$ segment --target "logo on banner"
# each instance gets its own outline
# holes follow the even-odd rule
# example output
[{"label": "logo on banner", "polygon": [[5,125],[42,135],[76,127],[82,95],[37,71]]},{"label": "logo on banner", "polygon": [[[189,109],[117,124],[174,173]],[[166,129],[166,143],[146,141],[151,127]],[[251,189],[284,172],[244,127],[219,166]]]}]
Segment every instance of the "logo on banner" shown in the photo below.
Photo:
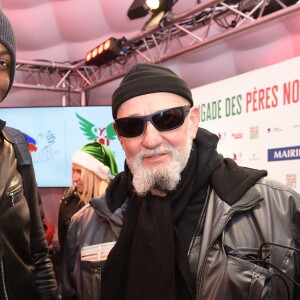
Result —
[{"label": "logo on banner", "polygon": [[243,137],[243,133],[232,133],[232,137],[235,139],[242,139]]},{"label": "logo on banner", "polygon": [[77,118],[79,119],[80,129],[81,129],[88,140],[98,142],[104,145],[109,146],[111,140],[115,140],[116,138],[116,133],[113,127],[113,123],[108,124],[106,127],[102,128],[98,127],[94,124],[92,123],[88,120],[82,117],[76,113]]},{"label": "logo on banner", "polygon": [[272,161],[291,160],[295,160],[300,159],[300,146],[295,146],[291,147],[277,148],[272,149],[268,149],[268,161]]},{"label": "logo on banner", "polygon": [[286,174],[286,185],[290,187],[291,188],[296,188],[297,176],[296,174]]},{"label": "logo on banner", "polygon": [[258,139],[259,137],[259,127],[257,126],[253,126],[255,127],[250,127],[250,139]]},{"label": "logo on banner", "polygon": [[267,133],[271,133],[280,132],[282,131],[282,129],[277,127],[272,127],[274,128],[269,128],[267,129]]},{"label": "logo on banner", "polygon": [[55,149],[55,141],[56,137],[49,129],[48,131],[39,133],[37,137],[35,138],[25,133],[24,134],[26,137],[28,144],[28,148],[29,150],[32,154],[33,162],[36,163],[47,162],[45,161],[53,160],[59,153],[59,149]]},{"label": "logo on banner", "polygon": [[227,136],[226,132],[218,132],[218,135],[217,133],[220,142],[225,142],[226,140],[226,134]]},{"label": "logo on banner", "polygon": [[239,153],[233,153],[232,159],[237,162],[241,162],[242,160],[242,156],[243,156],[241,152],[237,152]]},{"label": "logo on banner", "polygon": [[252,154],[249,158],[248,160],[251,161],[259,161],[260,159],[260,158],[257,153],[252,153]]}]

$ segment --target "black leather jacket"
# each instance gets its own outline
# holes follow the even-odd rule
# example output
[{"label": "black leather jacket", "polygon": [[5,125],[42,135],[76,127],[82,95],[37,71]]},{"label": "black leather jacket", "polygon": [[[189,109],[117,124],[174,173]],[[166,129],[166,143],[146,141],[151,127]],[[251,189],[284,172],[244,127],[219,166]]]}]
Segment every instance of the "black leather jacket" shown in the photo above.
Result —
[{"label": "black leather jacket", "polygon": [[[233,160],[224,158],[216,153],[217,137],[206,130],[199,129],[195,140],[194,149],[198,150],[196,179],[199,185],[203,177],[207,179],[208,187],[202,211],[196,219],[197,227],[189,243],[188,257],[191,273],[194,279],[196,300],[258,300],[262,299],[283,300],[300,299],[300,290],[287,276],[294,280],[300,281],[300,254],[292,248],[300,248],[300,195],[291,189],[267,177],[267,171],[239,167]],[[72,218],[66,241],[62,291],[63,299],[99,300],[101,292],[101,273],[106,259],[98,260],[102,252],[97,252],[98,256],[91,256],[90,252],[84,250],[81,258],[81,248],[93,245],[92,252],[107,245],[95,246],[104,243],[117,241],[121,229],[123,217],[126,212],[126,200],[113,214],[108,208],[106,199],[93,199]]]},{"label": "black leather jacket", "polygon": [[0,120],[0,229],[0,298],[6,300],[17,300],[54,299],[57,292],[57,288],[52,264],[48,255],[48,248],[42,223],[38,198],[38,192],[30,154],[28,150],[20,152],[20,147],[25,150],[27,146],[26,139],[20,132],[15,131],[17,134],[17,140],[9,134],[3,132],[4,122]]},{"label": "black leather jacket", "polygon": [[[256,183],[254,187],[250,187],[243,197],[231,206],[221,200],[214,190],[209,190],[207,196],[207,208],[201,247],[199,243],[199,232],[196,231],[191,243],[188,255],[190,263],[191,270],[195,270],[194,277],[196,284],[196,299],[215,300],[219,299],[228,300],[288,299],[287,287],[289,289],[290,299],[300,299],[300,294],[285,274],[294,279],[300,276],[300,262],[299,255],[293,250],[267,244],[260,254],[259,248],[265,242],[300,248],[300,195],[284,186],[265,177]],[[85,246],[99,244],[117,240],[122,224],[126,203],[112,214],[109,210],[104,199],[94,199],[73,217],[67,237],[66,252],[63,274],[63,300],[73,299],[88,300],[100,299],[101,285],[101,274],[105,261],[81,261],[80,250]],[[284,274],[279,273],[276,268],[280,269]],[[278,273],[280,277],[272,275]]]}]

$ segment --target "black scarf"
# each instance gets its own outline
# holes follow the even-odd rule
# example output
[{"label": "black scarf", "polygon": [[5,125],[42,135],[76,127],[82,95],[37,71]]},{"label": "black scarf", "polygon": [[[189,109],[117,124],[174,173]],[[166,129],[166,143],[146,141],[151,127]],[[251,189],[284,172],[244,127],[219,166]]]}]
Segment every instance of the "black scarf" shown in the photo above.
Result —
[{"label": "black scarf", "polygon": [[179,222],[191,198],[199,197],[200,191],[212,170],[221,163],[221,159],[217,154],[215,150],[218,138],[214,138],[212,143],[207,146],[199,145],[199,133],[197,139],[198,143],[194,143],[188,163],[181,175],[181,181],[176,190],[165,197],[161,197],[150,195],[139,197],[134,193],[132,185],[132,175],[126,166],[125,171],[117,176],[107,190],[108,205],[112,211],[121,206],[125,198],[129,198],[125,217],[118,241],[110,253],[105,265],[102,275],[101,300],[118,300],[122,299],[131,300],[150,299],[161,300],[189,300],[194,299],[194,291],[191,273],[189,267],[187,256],[178,227]]}]

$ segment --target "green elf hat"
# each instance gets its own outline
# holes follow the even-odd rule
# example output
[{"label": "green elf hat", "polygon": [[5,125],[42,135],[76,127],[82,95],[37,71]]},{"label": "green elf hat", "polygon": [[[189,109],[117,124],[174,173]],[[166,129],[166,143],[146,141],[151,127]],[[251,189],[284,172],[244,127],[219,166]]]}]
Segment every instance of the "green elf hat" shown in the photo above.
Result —
[{"label": "green elf hat", "polygon": [[104,145],[97,142],[93,142],[87,144],[80,149],[75,152],[71,160],[71,162],[79,165],[93,172],[95,175],[104,180],[108,179],[110,175],[114,176],[118,174],[118,169],[117,164],[113,155],[110,149]]}]

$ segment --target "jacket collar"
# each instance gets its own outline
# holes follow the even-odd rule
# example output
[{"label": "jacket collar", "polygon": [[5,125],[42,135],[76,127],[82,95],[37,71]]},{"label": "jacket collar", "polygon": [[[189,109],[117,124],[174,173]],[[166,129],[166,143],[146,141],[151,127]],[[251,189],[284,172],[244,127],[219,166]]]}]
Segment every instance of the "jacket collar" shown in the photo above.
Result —
[{"label": "jacket collar", "polygon": [[211,185],[215,190],[218,196],[226,203],[231,206],[235,203],[262,177],[267,176],[267,171],[248,168],[238,166],[234,160],[227,158],[224,159],[222,155],[217,152],[218,137],[214,134],[202,128],[199,128],[195,141],[198,150],[197,165],[197,177],[196,184],[199,186],[208,179]]},{"label": "jacket collar", "polygon": [[94,198],[89,201],[90,206],[94,209],[96,213],[102,217],[106,218],[108,220],[118,226],[122,225],[125,212],[128,203],[127,201],[128,199],[118,208],[113,212],[110,209],[105,198],[105,196],[104,196],[100,198]]},{"label": "jacket collar", "polygon": [[261,178],[268,175],[266,170],[259,170],[248,168],[238,166],[232,159],[226,158],[220,166],[212,173],[211,178],[211,183],[216,192],[221,199],[231,206],[235,204],[241,197],[245,195],[248,190]]}]

